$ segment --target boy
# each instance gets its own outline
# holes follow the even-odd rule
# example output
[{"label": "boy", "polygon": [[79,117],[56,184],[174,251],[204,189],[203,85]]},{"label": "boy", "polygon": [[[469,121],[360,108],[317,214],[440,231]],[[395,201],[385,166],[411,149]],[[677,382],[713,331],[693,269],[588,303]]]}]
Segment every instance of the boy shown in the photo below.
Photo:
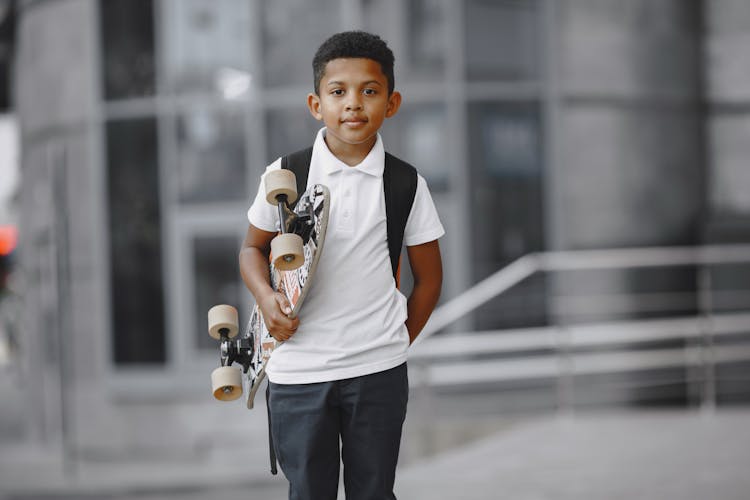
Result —
[{"label": "boy", "polygon": [[[393,486],[408,395],[406,365],[407,349],[420,332],[438,300],[442,279],[442,266],[437,240],[444,232],[423,177],[417,176],[417,189],[403,236],[415,282],[408,301],[397,289],[388,249],[383,184],[385,152],[378,132],[385,119],[397,114],[402,96],[394,90],[393,54],[384,41],[375,35],[357,31],[335,34],[320,46],[313,61],[315,91],[306,98],[310,113],[326,126],[317,133],[309,166],[308,184],[327,184],[331,193],[331,209],[326,242],[310,292],[299,318],[292,320],[286,316],[292,311],[282,294],[274,293],[269,283],[268,260],[270,242],[278,229],[275,208],[265,201],[263,181],[248,214],[250,225],[240,256],[241,275],[260,307],[272,336],[282,342],[267,364],[270,392],[269,404],[272,436],[279,464],[289,482],[289,499],[336,499],[339,479],[339,462],[343,460],[346,497],[352,499],[394,499]],[[280,159],[269,166],[267,171],[280,168]]]}]

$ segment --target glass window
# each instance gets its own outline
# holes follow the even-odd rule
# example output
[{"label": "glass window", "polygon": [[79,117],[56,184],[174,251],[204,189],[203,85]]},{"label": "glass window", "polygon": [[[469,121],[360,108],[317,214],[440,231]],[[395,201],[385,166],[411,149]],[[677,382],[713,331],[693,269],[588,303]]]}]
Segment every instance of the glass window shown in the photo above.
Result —
[{"label": "glass window", "polygon": [[540,29],[539,13],[540,9],[537,1],[523,0],[467,0],[465,18],[465,47],[467,77],[471,80],[525,80],[538,77]]},{"label": "glass window", "polygon": [[[469,133],[472,213],[480,215],[472,217],[473,229],[474,280],[480,280],[527,253],[544,249],[541,147],[542,142],[539,111],[537,103],[513,103],[477,102],[469,106]],[[477,316],[480,328],[514,327],[537,324],[545,316],[544,295],[544,278],[536,277],[480,309]]]},{"label": "glass window", "polygon": [[381,36],[395,53],[395,73],[397,89],[401,86],[404,80],[415,78],[440,75],[444,68],[445,52],[448,47],[446,35],[446,0],[409,0],[405,1],[381,0],[362,0],[361,18],[364,29]]},{"label": "glass window", "polygon": [[109,100],[148,96],[155,94],[155,67],[154,44],[153,9],[152,0],[101,0],[99,4],[102,51],[103,91],[105,99]]},{"label": "glass window", "polygon": [[246,198],[246,168],[244,116],[240,109],[235,111],[211,109],[199,106],[193,106],[180,115],[177,122],[178,154],[176,167],[179,173],[179,200],[184,203],[215,202],[230,200],[242,200]]},{"label": "glass window", "polygon": [[469,111],[470,130],[469,135],[473,196],[477,213],[493,213],[493,227],[501,230],[489,232],[477,228],[477,236],[489,240],[476,242],[475,247],[485,254],[478,260],[492,266],[485,271],[494,271],[496,267],[525,254],[542,248],[541,138],[538,105],[530,103],[483,103],[470,104]]},{"label": "glass window", "polygon": [[324,124],[315,120],[304,105],[300,105],[294,108],[269,110],[266,115],[267,127],[267,164],[284,155],[308,147],[313,144],[317,132]]},{"label": "glass window", "polygon": [[240,330],[243,331],[246,311],[241,306],[243,300],[241,293],[241,284],[236,256],[239,252],[240,244],[236,236],[201,236],[195,238],[193,242],[193,265],[195,280],[194,312],[195,316],[195,341],[199,349],[205,349],[216,350],[217,342],[207,335],[207,311],[213,306],[219,304],[228,304],[237,307],[240,313]]},{"label": "glass window", "polygon": [[13,102],[14,97],[12,89],[13,79],[14,48],[18,42],[16,42],[16,20],[19,15],[15,10],[21,7],[16,7],[17,2],[4,2],[0,8],[0,76],[0,109],[0,113],[7,113],[12,112]]},{"label": "glass window", "polygon": [[381,131],[387,151],[392,153],[415,166],[419,172],[427,180],[431,190],[444,190],[448,188],[449,178],[449,157],[447,149],[448,145],[446,128],[445,109],[441,103],[409,105],[402,107],[394,118],[387,122]]},{"label": "glass window", "polygon": [[476,139],[481,142],[481,154],[483,158],[485,174],[496,179],[537,176],[540,170],[539,129],[538,117],[533,106],[508,104],[504,105],[491,104],[482,109],[483,105],[476,106],[472,113],[478,127]]},{"label": "glass window", "polygon": [[750,185],[750,171],[748,167],[746,154],[748,133],[750,129],[750,118],[747,113],[726,112],[712,118],[710,128],[712,146],[713,164],[711,168],[712,182],[709,183],[709,197],[711,208],[715,213],[732,214],[745,216],[750,215],[750,197],[747,190]]},{"label": "glass window", "polygon": [[[382,38],[388,43],[392,50],[397,49],[393,45],[392,35],[398,31],[395,21],[402,17],[403,8],[401,4],[406,4],[409,0],[405,2],[399,0],[395,3],[391,0],[361,0],[361,9],[357,14],[364,30],[376,34]],[[397,62],[400,54],[395,54]]]},{"label": "glass window", "polygon": [[142,119],[110,122],[106,125],[109,220],[110,236],[111,291],[114,361],[118,364],[151,363],[164,363],[166,359],[163,285],[161,251],[161,223],[156,121],[152,117]]},{"label": "glass window", "polygon": [[447,39],[445,29],[445,15],[444,2],[440,0],[409,0],[408,5],[408,35],[409,39],[408,50],[408,63],[405,68],[411,73],[423,73],[434,75],[442,72],[444,65],[444,55],[447,48]]},{"label": "glass window", "polygon": [[313,78],[311,62],[315,52],[320,44],[328,37],[340,30],[340,0],[319,0],[312,2],[305,0],[276,0],[262,3],[263,29],[262,45],[264,58],[265,84],[269,86],[309,85],[312,89]]},{"label": "glass window", "polygon": [[165,0],[162,4],[161,18],[163,22],[164,46],[164,84],[167,92],[184,93],[215,93],[227,99],[235,99],[245,97],[253,80],[249,68],[249,57],[251,29],[249,1],[243,0]]}]

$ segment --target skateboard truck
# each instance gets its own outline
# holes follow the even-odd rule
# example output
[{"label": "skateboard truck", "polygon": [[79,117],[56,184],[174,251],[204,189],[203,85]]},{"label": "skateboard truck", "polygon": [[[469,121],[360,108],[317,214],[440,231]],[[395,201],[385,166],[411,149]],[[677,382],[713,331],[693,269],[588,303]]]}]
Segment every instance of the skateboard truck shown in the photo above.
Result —
[{"label": "skateboard truck", "polygon": [[282,233],[294,233],[301,237],[303,244],[307,244],[314,228],[314,208],[308,200],[304,199],[297,205],[296,211],[292,209],[285,194],[277,195],[279,215],[279,219],[281,222]]},{"label": "skateboard truck", "polygon": [[233,340],[237,335],[239,330],[238,323],[238,312],[234,307],[227,305],[219,305],[211,308],[208,313],[209,336],[221,342],[220,353],[221,366],[213,371],[211,375],[213,395],[216,399],[226,401],[237,399],[242,395],[242,371],[237,367],[230,366],[235,362],[242,364],[245,374],[250,366],[253,348],[248,339]]},{"label": "skateboard truck", "polygon": [[[302,205],[298,205],[296,213],[292,208],[290,204],[288,195],[282,193],[276,196],[281,232],[283,234],[291,233],[298,234],[302,239],[303,245],[308,242],[314,226],[314,208],[307,199],[301,201]],[[286,256],[284,258],[288,263],[291,256]]]},{"label": "skateboard truck", "polygon": [[298,203],[295,211],[292,210],[288,203],[284,203],[284,211],[288,211],[286,215],[287,232],[298,234],[302,240],[302,244],[305,245],[310,241],[310,236],[315,225],[315,210],[309,200],[304,198]]},{"label": "skateboard truck", "polygon": [[295,270],[304,264],[304,257],[303,248],[306,241],[298,234],[304,225],[300,227],[300,218],[289,205],[297,200],[296,179],[294,173],[288,170],[282,169],[269,172],[265,177],[266,193],[266,199],[271,205],[275,204],[278,210],[280,234],[271,241],[271,252],[274,266],[281,270]]},{"label": "skateboard truck", "polygon": [[247,373],[249,368],[253,353],[253,347],[247,338],[243,338],[235,340],[229,338],[227,329],[220,329],[220,360],[221,366],[230,366],[235,363],[242,366],[243,373]]}]

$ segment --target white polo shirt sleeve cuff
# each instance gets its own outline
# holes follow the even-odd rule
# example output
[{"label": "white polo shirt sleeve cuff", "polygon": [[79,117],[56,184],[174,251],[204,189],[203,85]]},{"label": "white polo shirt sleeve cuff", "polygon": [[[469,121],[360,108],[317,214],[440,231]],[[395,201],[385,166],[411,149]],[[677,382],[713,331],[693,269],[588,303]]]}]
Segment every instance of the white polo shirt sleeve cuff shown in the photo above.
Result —
[{"label": "white polo shirt sleeve cuff", "polygon": [[248,220],[251,224],[259,229],[270,232],[275,232],[279,230],[278,222],[277,209],[275,206],[268,203],[265,197],[265,182],[264,184],[265,175],[270,171],[279,169],[281,164],[280,159],[277,159],[273,164],[269,165],[261,178],[256,196],[247,213]]},{"label": "white polo shirt sleeve cuff", "polygon": [[414,246],[419,245],[433,241],[438,239],[444,235],[445,233],[444,229],[441,224],[440,228],[435,228],[429,231],[424,232],[413,236],[408,239],[405,238],[404,242],[405,246]]},{"label": "white polo shirt sleeve cuff", "polygon": [[404,244],[407,246],[415,246],[436,240],[446,234],[440,220],[425,179],[419,174],[416,194],[406,226],[404,236]]}]

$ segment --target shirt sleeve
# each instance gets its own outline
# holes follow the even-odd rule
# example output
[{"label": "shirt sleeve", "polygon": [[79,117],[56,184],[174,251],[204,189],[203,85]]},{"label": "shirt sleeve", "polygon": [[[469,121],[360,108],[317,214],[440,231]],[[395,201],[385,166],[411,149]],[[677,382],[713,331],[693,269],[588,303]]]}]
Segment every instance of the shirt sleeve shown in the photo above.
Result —
[{"label": "shirt sleeve", "polygon": [[414,201],[407,222],[404,235],[404,242],[406,246],[415,246],[436,240],[445,234],[445,232],[440,220],[425,179],[420,175],[418,175],[418,183]]},{"label": "shirt sleeve", "polygon": [[248,221],[254,226],[262,230],[270,232],[275,232],[279,230],[279,225],[276,207],[267,202],[265,195],[266,191],[265,186],[265,176],[271,171],[281,169],[281,160],[279,157],[275,162],[268,166],[261,178],[256,196],[247,213]]}]

